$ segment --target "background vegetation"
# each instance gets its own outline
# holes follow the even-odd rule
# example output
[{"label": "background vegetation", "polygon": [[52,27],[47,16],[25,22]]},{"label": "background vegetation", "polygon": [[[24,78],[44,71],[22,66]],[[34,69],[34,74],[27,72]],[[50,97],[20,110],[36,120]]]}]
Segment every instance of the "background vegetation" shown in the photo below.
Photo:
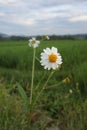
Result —
[{"label": "background vegetation", "polygon": [[[63,126],[64,130],[66,128],[70,130],[86,130],[87,128],[87,86],[87,40],[83,39],[79,40],[58,40],[42,41],[36,52],[37,57],[40,58],[40,54],[44,48],[49,47],[53,47],[51,46],[57,47],[62,56],[63,60],[63,62],[62,66],[60,70],[56,71],[54,75],[49,82],[47,88],[41,96],[40,101],[37,102],[37,106],[33,113],[32,114],[32,130],[51,130],[51,128],[56,129],[60,128],[61,130]],[[27,94],[29,95],[31,79],[32,59],[32,50],[33,49],[28,46],[28,40],[16,40],[12,41],[10,40],[8,41],[0,41],[0,128],[3,130],[28,130],[28,111],[26,111],[21,98],[18,92],[16,84],[17,82],[21,84],[24,89],[25,89]],[[36,85],[42,77],[44,75],[45,75],[43,81],[42,79],[42,84],[44,83],[50,72],[49,71],[45,71],[38,61],[36,59],[35,64],[36,64],[35,69],[35,79],[34,84]],[[70,77],[71,80],[70,83],[61,84],[60,86],[50,87],[51,85],[56,84],[57,84],[66,78],[66,77]],[[69,91],[72,90],[72,92]]]}]

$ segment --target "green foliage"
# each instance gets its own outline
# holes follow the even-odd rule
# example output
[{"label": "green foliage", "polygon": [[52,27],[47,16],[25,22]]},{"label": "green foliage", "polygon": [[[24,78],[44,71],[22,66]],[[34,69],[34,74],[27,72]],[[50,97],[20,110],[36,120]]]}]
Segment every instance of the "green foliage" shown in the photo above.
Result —
[{"label": "green foliage", "polygon": [[18,90],[21,96],[25,103],[27,103],[28,98],[26,93],[22,86],[18,83],[16,83],[16,85],[18,88]]},{"label": "green foliage", "polygon": [[[37,102],[37,106],[32,114],[32,130],[43,130],[49,127],[59,127],[61,123],[65,129],[65,127],[66,127],[71,130],[86,130],[87,128],[87,78],[86,80],[87,74],[87,40],[64,40],[54,41],[50,40],[52,41],[43,41],[38,48],[36,53],[38,58],[40,59],[40,54],[43,49],[47,47],[51,47],[54,46],[58,48],[63,58],[63,62],[62,66],[60,70],[55,72],[55,74],[48,83],[46,88],[41,96],[39,101]],[[31,80],[32,58],[33,49],[28,47],[28,41],[4,41],[0,42],[0,129],[7,130],[7,129],[12,130],[28,130],[28,122],[29,114],[28,110],[25,110],[24,103],[25,102],[29,100],[30,84]],[[43,69],[37,59],[35,61],[36,66],[35,67],[35,77],[34,82],[36,85],[41,84],[40,89],[42,88],[41,87],[47,79],[49,73],[47,70],[46,74],[43,70]],[[60,86],[55,85],[57,86],[51,88],[51,85],[56,84],[57,84],[65,78],[69,76],[71,80],[72,81],[68,84],[69,83],[64,84],[60,84]],[[42,84],[40,83],[40,79],[42,79]],[[70,88],[72,91],[72,93],[70,93]],[[42,78],[43,76],[44,74],[44,78]],[[25,92],[24,90],[26,90],[26,94]]]},{"label": "green foliage", "polygon": [[17,130],[21,129],[20,130],[23,128],[24,130],[26,126],[26,121],[24,119],[24,112],[21,111],[23,111],[22,108],[22,102],[23,102],[21,98],[16,94],[12,94],[12,95],[8,92],[10,92],[9,89],[4,88],[7,86],[5,85],[0,83],[0,129],[7,130],[7,129],[12,130],[12,129]]},{"label": "green foliage", "polygon": [[[37,104],[36,108],[33,110],[32,117],[32,130],[43,130],[46,128],[52,129],[51,128],[51,127],[54,128],[60,126],[61,123],[65,129],[66,126],[68,129],[75,130],[86,130],[87,128],[87,109],[86,111],[87,106],[87,102],[86,98],[84,101],[81,97],[81,95],[79,89],[73,89],[72,87],[73,93],[70,93],[69,90],[66,89],[67,85],[63,85],[61,86],[57,86],[51,89],[47,88],[44,92],[39,101]],[[16,83],[14,86],[10,85],[11,87],[12,88],[8,88],[5,84],[0,83],[0,124],[0,128],[5,130],[9,129],[10,130],[14,129],[15,130],[28,130],[29,121],[28,123],[29,114],[28,110],[25,110],[24,103],[24,101],[17,92],[15,93],[11,93],[11,89],[12,91],[16,85]],[[53,94],[54,93],[56,94]]]}]

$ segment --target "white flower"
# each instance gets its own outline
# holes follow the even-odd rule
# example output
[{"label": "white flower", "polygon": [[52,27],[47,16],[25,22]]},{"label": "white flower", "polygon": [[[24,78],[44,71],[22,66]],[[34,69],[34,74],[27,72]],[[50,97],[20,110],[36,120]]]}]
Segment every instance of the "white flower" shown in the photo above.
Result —
[{"label": "white flower", "polygon": [[29,40],[29,46],[34,48],[38,47],[38,46],[40,43],[40,41],[39,41],[34,38],[33,38]]},{"label": "white flower", "polygon": [[49,40],[50,39],[48,35],[46,35],[45,38],[47,40]]},{"label": "white flower", "polygon": [[59,68],[62,63],[62,58],[60,54],[58,52],[57,48],[53,47],[50,49],[51,48],[47,48],[42,51],[45,51],[41,53],[41,61],[40,62],[43,67],[44,65],[44,69],[48,69],[48,70],[52,69],[56,70],[55,69]]},{"label": "white flower", "polygon": [[71,90],[70,88],[69,93],[71,93],[72,95],[73,91],[72,88]]}]

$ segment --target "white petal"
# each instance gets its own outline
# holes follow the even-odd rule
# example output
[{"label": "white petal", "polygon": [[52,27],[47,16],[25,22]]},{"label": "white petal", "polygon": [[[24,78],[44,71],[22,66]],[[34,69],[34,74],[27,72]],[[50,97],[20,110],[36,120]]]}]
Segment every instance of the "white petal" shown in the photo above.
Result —
[{"label": "white petal", "polygon": [[53,63],[52,66],[53,69],[56,69],[57,68],[57,64],[55,63]]},{"label": "white petal", "polygon": [[52,48],[52,53],[57,53],[57,48],[53,47]]},{"label": "white petal", "polygon": [[31,48],[32,44],[31,43],[28,44]]},{"label": "white petal", "polygon": [[50,54],[51,52],[50,48],[46,48],[45,50],[44,48],[44,52],[47,54]]},{"label": "white petal", "polygon": [[30,39],[29,42],[32,43],[32,39]]},{"label": "white petal", "polygon": [[36,43],[39,44],[40,44],[40,41],[37,40]]},{"label": "white petal", "polygon": [[38,44],[34,43],[36,44],[33,44],[33,46],[34,48],[38,47]]},{"label": "white petal", "polygon": [[32,40],[36,40],[37,39],[33,37]]}]

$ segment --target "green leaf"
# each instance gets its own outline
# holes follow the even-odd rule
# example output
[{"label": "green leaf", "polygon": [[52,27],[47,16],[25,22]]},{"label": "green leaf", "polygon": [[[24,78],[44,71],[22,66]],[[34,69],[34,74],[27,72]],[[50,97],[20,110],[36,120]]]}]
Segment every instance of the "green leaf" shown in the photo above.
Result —
[{"label": "green leaf", "polygon": [[25,91],[19,83],[17,83],[18,90],[21,96],[26,103],[28,98]]},{"label": "green leaf", "polygon": [[40,59],[36,57],[35,58],[36,60],[40,62]]}]

